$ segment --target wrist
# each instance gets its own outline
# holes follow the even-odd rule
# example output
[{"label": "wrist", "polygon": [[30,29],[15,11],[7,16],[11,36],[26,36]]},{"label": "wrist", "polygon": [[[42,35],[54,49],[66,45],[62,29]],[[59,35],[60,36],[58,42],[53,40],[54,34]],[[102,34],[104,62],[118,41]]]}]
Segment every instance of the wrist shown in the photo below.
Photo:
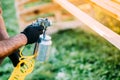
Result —
[{"label": "wrist", "polygon": [[22,40],[23,44],[22,42],[22,45],[26,45],[27,43],[27,37],[24,35],[26,34],[20,33],[19,36]]},{"label": "wrist", "polygon": [[7,34],[6,30],[3,29],[2,31],[0,28],[0,40],[4,40],[9,38],[8,33]]}]

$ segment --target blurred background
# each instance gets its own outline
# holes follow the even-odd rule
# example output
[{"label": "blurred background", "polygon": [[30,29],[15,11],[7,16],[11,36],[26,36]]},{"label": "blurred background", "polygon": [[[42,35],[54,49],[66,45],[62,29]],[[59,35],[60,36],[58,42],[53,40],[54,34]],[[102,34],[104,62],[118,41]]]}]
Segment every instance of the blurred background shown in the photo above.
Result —
[{"label": "blurred background", "polygon": [[[43,63],[39,63],[39,61],[36,61],[34,71],[24,79],[27,80],[120,80],[120,50],[115,47],[110,43],[103,38],[101,37],[87,26],[81,22],[68,12],[52,0],[1,0],[2,7],[3,11],[3,16],[7,29],[8,33],[11,37],[17,35],[15,34],[19,34],[21,30],[22,30],[29,24],[33,21],[40,17],[44,18],[45,17],[46,17],[51,20],[52,20],[53,24],[51,28],[49,28],[47,34],[51,35],[53,44],[52,45],[50,53],[49,59],[47,62]],[[120,34],[120,22],[118,16],[115,15],[90,2],[90,0],[69,0],[71,3],[93,18],[106,26],[113,31],[118,34]],[[0,80],[8,80],[14,68],[9,58],[6,58],[3,62],[0,67]],[[30,55],[33,53],[34,45],[35,44],[31,45],[27,45],[24,50],[23,53],[26,55]],[[119,0],[113,0],[111,1],[116,1],[115,3],[119,4]]]}]

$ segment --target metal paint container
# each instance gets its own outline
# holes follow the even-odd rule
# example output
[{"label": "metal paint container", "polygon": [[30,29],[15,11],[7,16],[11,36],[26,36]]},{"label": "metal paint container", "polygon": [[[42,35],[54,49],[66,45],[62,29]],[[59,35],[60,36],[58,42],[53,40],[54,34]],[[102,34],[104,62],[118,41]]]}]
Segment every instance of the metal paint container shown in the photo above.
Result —
[{"label": "metal paint container", "polygon": [[37,58],[36,59],[41,62],[43,62],[47,60],[49,56],[51,44],[52,44],[51,37],[47,35],[40,35],[40,36],[39,40],[38,45]]}]

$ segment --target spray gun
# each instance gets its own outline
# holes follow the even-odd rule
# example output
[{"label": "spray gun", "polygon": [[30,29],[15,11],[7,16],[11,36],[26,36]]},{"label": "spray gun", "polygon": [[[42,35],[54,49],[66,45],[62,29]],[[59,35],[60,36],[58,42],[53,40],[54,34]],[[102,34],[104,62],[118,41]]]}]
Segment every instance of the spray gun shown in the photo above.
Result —
[{"label": "spray gun", "polygon": [[38,22],[33,23],[33,26],[40,25],[44,26],[43,34],[41,35],[40,35],[39,39],[35,44],[35,46],[33,54],[36,55],[36,59],[41,62],[43,62],[48,58],[49,54],[49,50],[52,43],[51,38],[50,36],[46,35],[46,31],[49,26],[51,26],[51,23],[47,18],[43,19],[45,18],[40,18],[36,21]]},{"label": "spray gun", "polygon": [[35,59],[40,60],[38,61],[43,62],[48,58],[49,54],[50,47],[52,43],[51,38],[50,36],[46,35],[46,31],[49,26],[51,26],[51,21],[50,21],[46,18],[40,18],[38,19],[34,22],[32,24],[33,27],[40,26],[40,25],[44,26],[43,34],[39,36],[39,38],[37,42],[35,44],[34,51],[32,56],[23,56],[22,53],[23,48],[22,50],[21,48],[19,55],[20,55],[19,62],[15,67],[9,79],[10,80],[24,80],[25,77],[32,72],[34,67],[35,61]]}]

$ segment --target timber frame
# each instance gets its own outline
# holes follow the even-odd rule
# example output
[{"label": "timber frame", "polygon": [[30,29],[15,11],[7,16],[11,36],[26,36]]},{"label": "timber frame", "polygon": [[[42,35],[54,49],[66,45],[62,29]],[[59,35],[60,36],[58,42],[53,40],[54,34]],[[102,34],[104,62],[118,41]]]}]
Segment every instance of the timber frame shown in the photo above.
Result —
[{"label": "timber frame", "polygon": [[[46,17],[50,18],[54,23],[54,26],[50,28],[53,28],[47,31],[49,32],[47,33],[51,34],[59,30],[64,29],[72,28],[76,28],[76,26],[84,25],[83,24],[83,23],[108,41],[119,49],[120,49],[120,35],[117,34],[93,18],[87,14],[87,10],[88,11],[91,13],[93,13],[89,10],[94,6],[97,6],[101,8],[111,16],[115,18],[119,21],[120,21],[120,0],[83,0],[83,2],[80,2],[80,0],[53,0],[52,2],[35,6],[34,6],[30,8],[24,8],[25,4],[32,3],[33,3],[39,0],[14,0],[17,2],[15,2],[17,14],[18,19],[20,27],[20,29],[22,29],[34,20],[42,14],[43,15],[47,13],[50,13],[49,16]],[[38,16],[37,17],[33,17],[36,16]],[[33,18],[30,18],[31,17]]]}]

